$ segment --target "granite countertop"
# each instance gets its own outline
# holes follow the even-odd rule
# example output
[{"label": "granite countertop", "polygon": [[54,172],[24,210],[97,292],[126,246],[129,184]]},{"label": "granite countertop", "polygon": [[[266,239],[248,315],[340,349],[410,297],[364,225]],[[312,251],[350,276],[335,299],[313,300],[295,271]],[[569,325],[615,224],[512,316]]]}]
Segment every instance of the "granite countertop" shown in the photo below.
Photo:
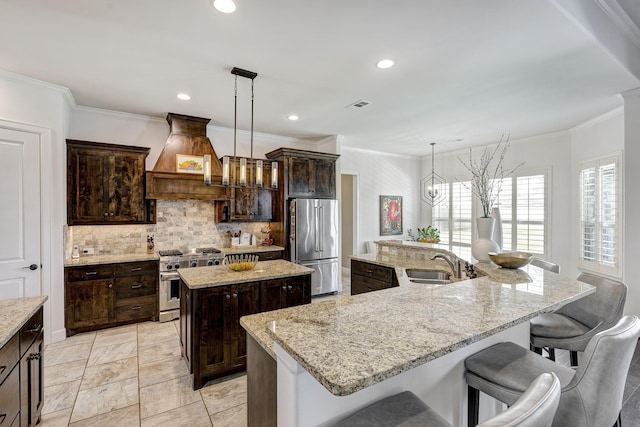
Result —
[{"label": "granite countertop", "polygon": [[[417,261],[397,256],[372,254],[352,258],[397,268],[399,287],[379,291],[244,317],[240,323],[264,349],[275,358],[272,347],[274,340],[329,391],[336,395],[348,395],[523,322],[542,312],[552,311],[569,302],[596,291],[592,286],[530,265],[518,270],[510,270],[480,267],[487,276],[443,285],[415,284],[409,281],[403,269],[411,267],[430,268],[423,260]],[[449,270],[448,266],[437,261],[436,267]]]},{"label": "granite countertop", "polygon": [[180,276],[189,289],[198,289],[263,280],[273,279],[310,274],[314,270],[285,260],[273,260],[271,261],[259,261],[252,270],[239,272],[233,271],[224,265],[190,268],[178,271]]},{"label": "granite countertop", "polygon": [[20,298],[0,300],[0,347],[4,346],[20,329],[29,319],[47,301],[48,296],[41,296]]},{"label": "granite countertop", "polygon": [[284,247],[272,245],[260,245],[256,246],[251,246],[243,248],[217,248],[225,255],[231,254],[246,253],[255,253],[277,251],[284,251]]},{"label": "granite countertop", "polygon": [[131,262],[142,261],[155,261],[159,260],[158,254],[154,252],[153,254],[141,253],[118,254],[82,256],[79,258],[73,259],[73,258],[65,260],[64,267],[84,266],[106,264]]}]

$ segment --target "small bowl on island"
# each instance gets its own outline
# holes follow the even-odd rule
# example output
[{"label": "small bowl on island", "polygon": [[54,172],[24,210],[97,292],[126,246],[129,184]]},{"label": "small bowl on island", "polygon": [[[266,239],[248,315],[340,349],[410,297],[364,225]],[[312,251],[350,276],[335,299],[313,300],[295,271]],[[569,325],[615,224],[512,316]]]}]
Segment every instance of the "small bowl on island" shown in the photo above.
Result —
[{"label": "small bowl on island", "polygon": [[224,259],[223,264],[233,271],[247,271],[253,269],[256,265],[258,261],[258,255],[246,254],[240,255],[227,255]]},{"label": "small bowl on island", "polygon": [[500,253],[492,252],[488,252],[489,258],[496,264],[503,268],[513,269],[517,269],[527,265],[531,262],[533,258],[533,254],[525,252],[506,252]]}]

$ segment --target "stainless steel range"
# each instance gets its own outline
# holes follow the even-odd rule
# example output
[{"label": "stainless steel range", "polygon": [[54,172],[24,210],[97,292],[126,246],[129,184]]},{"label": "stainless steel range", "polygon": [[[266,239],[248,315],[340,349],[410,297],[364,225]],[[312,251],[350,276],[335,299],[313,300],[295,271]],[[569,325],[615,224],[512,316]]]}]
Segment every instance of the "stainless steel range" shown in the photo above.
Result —
[{"label": "stainless steel range", "polygon": [[179,318],[180,304],[179,300],[180,296],[180,282],[177,270],[185,268],[208,266],[221,265],[223,260],[224,256],[218,249],[209,247],[210,248],[197,248],[194,253],[184,254],[178,250],[166,250],[158,251],[160,258],[159,299],[159,321],[162,322],[170,321]]}]

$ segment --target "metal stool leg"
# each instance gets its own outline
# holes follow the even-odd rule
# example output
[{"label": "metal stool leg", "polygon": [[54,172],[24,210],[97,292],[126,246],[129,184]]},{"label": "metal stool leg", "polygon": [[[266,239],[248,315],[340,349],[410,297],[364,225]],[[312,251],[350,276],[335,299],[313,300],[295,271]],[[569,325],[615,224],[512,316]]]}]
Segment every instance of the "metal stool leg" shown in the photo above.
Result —
[{"label": "metal stool leg", "polygon": [[479,401],[480,391],[474,388],[475,387],[468,386],[468,427],[476,426],[478,424],[479,412]]},{"label": "metal stool leg", "polygon": [[570,360],[571,366],[578,366],[578,355],[577,351],[570,351]]}]

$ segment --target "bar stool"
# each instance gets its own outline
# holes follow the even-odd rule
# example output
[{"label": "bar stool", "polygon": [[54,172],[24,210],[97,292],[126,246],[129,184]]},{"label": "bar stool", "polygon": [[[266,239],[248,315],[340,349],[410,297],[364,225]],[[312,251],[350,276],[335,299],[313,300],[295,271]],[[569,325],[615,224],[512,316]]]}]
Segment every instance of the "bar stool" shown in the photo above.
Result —
[{"label": "bar stool", "polygon": [[577,352],[585,349],[590,339],[598,333],[615,325],[622,316],[627,294],[627,287],[623,282],[605,278],[588,273],[581,273],[576,280],[593,285],[597,288],[595,293],[566,305],[553,313],[543,313],[530,320],[530,335],[531,349],[541,355],[543,347],[549,348],[550,359],[554,360],[554,348],[570,350],[571,366],[578,366]]},{"label": "bar stool", "polygon": [[[451,425],[409,390],[381,400],[370,405],[336,424],[335,427],[443,427],[451,427]],[[482,423],[479,427],[550,427],[560,399],[560,380],[552,373],[545,373],[536,378],[514,405],[502,413]]]},{"label": "bar stool", "polygon": [[584,362],[574,370],[551,361],[527,349],[510,342],[500,343],[481,351],[466,359],[465,363],[469,397],[468,425],[473,426],[477,424],[479,395],[481,391],[509,405],[513,404],[525,390],[530,381],[542,372],[552,372],[556,374],[562,387],[560,401],[553,423],[554,427],[610,426],[620,424],[620,414],[626,378],[640,332],[640,320],[635,316],[625,316],[613,327],[597,334],[590,340],[584,352]]}]

